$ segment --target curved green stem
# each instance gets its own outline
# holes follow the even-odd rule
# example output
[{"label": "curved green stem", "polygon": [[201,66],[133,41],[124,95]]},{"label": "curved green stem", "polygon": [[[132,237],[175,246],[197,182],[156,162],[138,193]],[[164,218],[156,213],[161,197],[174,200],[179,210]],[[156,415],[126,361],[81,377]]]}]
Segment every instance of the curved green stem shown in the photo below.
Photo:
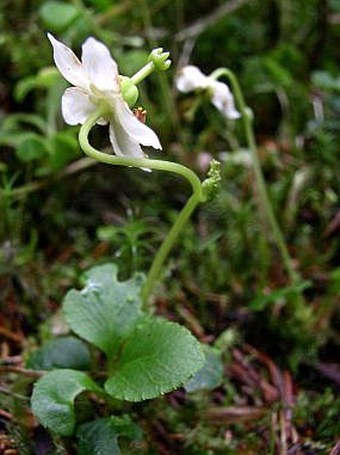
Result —
[{"label": "curved green stem", "polygon": [[170,230],[167,236],[163,242],[156,255],[149,272],[142,293],[143,300],[146,302],[158,277],[163,264],[178,236],[180,232],[197,206],[202,200],[198,193],[194,193],[190,198],[180,213],[176,221]]},{"label": "curved green stem", "polygon": [[293,284],[297,283],[300,279],[298,274],[294,269],[282,232],[275,216],[274,212],[267,190],[261,167],[253,130],[251,113],[247,107],[239,84],[237,79],[233,72],[226,68],[219,68],[210,75],[211,78],[217,79],[222,76],[226,76],[230,81],[241,115],[245,132],[247,143],[252,155],[255,179],[257,186],[258,194],[262,204],[262,209],[273,234],[274,239],[282,257],[288,276]]},{"label": "curved green stem", "polygon": [[108,164],[167,171],[177,174],[187,179],[192,186],[193,194],[188,201],[180,213],[175,223],[172,227],[167,237],[163,242],[154,259],[142,292],[142,295],[145,305],[152,291],[154,284],[158,278],[165,260],[177,238],[179,233],[187,221],[197,205],[205,200],[202,188],[202,183],[195,173],[186,167],[180,164],[167,161],[144,158],[139,158],[123,157],[104,153],[97,150],[90,145],[88,138],[89,133],[92,127],[96,124],[97,120],[107,113],[105,108],[100,108],[90,115],[81,127],[79,133],[79,142],[82,149],[88,156],[98,161]]},{"label": "curved green stem", "polygon": [[121,157],[122,156],[111,155],[98,151],[89,144],[88,136],[90,131],[97,121],[100,118],[105,114],[106,110],[100,108],[90,115],[80,129],[79,136],[79,142],[82,149],[88,156],[98,161],[108,164],[133,167],[167,171],[180,175],[188,180],[192,186],[193,192],[200,195],[201,200],[203,200],[203,195],[201,187],[201,182],[195,173],[183,165],[177,163],[161,160],[157,160],[145,158]]}]

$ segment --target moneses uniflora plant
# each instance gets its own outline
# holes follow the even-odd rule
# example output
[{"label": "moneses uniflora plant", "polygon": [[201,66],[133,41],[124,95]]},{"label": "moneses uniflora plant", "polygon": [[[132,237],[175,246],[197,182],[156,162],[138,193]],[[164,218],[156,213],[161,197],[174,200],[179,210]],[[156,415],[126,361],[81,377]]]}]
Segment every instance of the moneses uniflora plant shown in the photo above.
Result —
[{"label": "moneses uniflora plant", "polygon": [[[55,63],[61,74],[73,86],[66,89],[62,97],[61,108],[65,122],[71,125],[80,124],[79,140],[82,150],[94,159],[107,164],[168,171],[186,178],[193,189],[193,193],[157,253],[148,275],[136,274],[124,283],[117,280],[118,271],[116,264],[107,264],[92,268],[85,276],[85,283],[82,290],[69,290],[63,301],[63,311],[70,329],[81,338],[102,352],[106,360],[105,374],[100,381],[94,381],[93,376],[82,370],[96,371],[99,366],[91,364],[87,345],[77,338],[58,339],[45,348],[51,352],[55,347],[84,354],[89,361],[81,364],[77,361],[46,373],[36,382],[32,396],[32,409],[39,421],[53,432],[63,436],[77,434],[80,453],[82,444],[95,450],[96,440],[100,441],[101,431],[112,436],[113,449],[118,450],[117,436],[135,433],[135,426],[126,416],[122,418],[118,400],[140,401],[157,397],[184,384],[204,367],[205,359],[201,345],[184,326],[153,316],[148,304],[149,297],[159,276],[166,257],[184,225],[197,205],[209,198],[217,189],[220,177],[218,162],[213,162],[207,179],[203,182],[189,169],[179,164],[161,160],[148,159],[141,146],[150,146],[160,151],[161,145],[156,133],[144,123],[143,110],[131,111],[138,98],[138,84],[154,71],[165,71],[170,67],[169,53],[157,48],[151,52],[148,61],[133,77],[119,75],[117,64],[104,44],[91,37],[86,40],[82,47],[81,60],[66,46],[48,33],[52,46]],[[75,398],[84,391],[90,392],[112,412],[108,417],[99,419],[94,411],[93,420],[78,426]],[[107,125],[109,138],[112,146],[112,153],[104,153],[91,146],[88,139],[89,132],[95,124]],[[92,441],[89,435],[96,436]]]},{"label": "moneses uniflora plant", "polygon": [[[116,63],[105,45],[91,37],[83,43],[81,60],[66,46],[48,33],[52,45],[55,63],[61,74],[71,85],[62,96],[62,114],[66,123],[73,125],[80,124],[79,141],[82,150],[92,159],[108,164],[166,171],[178,174],[188,180],[193,192],[156,254],[147,276],[138,273],[125,282],[119,282],[117,265],[107,264],[93,268],[85,274],[83,290],[69,290],[63,301],[63,311],[69,327],[76,335],[102,352],[105,358],[105,370],[96,375],[98,369],[104,369],[91,361],[88,345],[73,337],[58,339],[45,348],[49,353],[67,351],[72,356],[60,368],[47,372],[36,382],[32,396],[32,409],[39,421],[53,432],[62,436],[70,436],[76,433],[78,440],[78,453],[95,453],[104,438],[113,453],[119,453],[118,437],[137,438],[138,431],[127,415],[122,415],[122,401],[140,401],[157,397],[193,380],[202,370],[210,371],[201,345],[185,327],[153,315],[149,306],[149,297],[160,275],[164,262],[183,227],[199,203],[209,199],[217,192],[220,180],[219,163],[213,160],[207,179],[202,183],[195,173],[183,165],[159,159],[148,159],[141,146],[150,146],[160,151],[161,145],[155,132],[145,124],[142,110],[131,111],[138,98],[138,84],[154,71],[165,71],[170,67],[169,53],[160,48],[152,51],[145,66],[131,77],[120,75]],[[246,108],[236,78],[228,69],[220,69],[206,77],[197,67],[189,66],[181,70],[176,82],[178,89],[184,92],[195,91],[207,93],[214,106],[228,119],[242,118],[255,164],[255,173],[268,219],[292,279],[296,279],[284,243],[268,200],[257,157],[251,127],[251,116]],[[90,145],[88,135],[95,124],[106,125],[113,153],[104,153]],[[76,396],[87,391],[95,404],[91,421],[79,425],[75,403]],[[229,77],[240,110],[236,109],[233,96],[228,86],[217,79],[221,76]],[[105,417],[98,418],[97,407],[106,405]]]}]

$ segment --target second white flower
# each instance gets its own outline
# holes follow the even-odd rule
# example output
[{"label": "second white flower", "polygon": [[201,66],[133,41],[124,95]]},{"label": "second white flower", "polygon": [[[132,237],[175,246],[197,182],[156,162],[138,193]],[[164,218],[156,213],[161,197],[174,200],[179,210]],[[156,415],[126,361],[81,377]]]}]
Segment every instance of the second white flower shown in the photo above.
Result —
[{"label": "second white flower", "polygon": [[226,84],[216,80],[209,76],[204,75],[197,66],[189,65],[181,69],[176,79],[176,86],[178,90],[184,93],[199,90],[207,90],[210,94],[212,104],[227,118],[232,119],[236,119],[240,118],[240,113],[236,110],[233,96],[229,88]]}]

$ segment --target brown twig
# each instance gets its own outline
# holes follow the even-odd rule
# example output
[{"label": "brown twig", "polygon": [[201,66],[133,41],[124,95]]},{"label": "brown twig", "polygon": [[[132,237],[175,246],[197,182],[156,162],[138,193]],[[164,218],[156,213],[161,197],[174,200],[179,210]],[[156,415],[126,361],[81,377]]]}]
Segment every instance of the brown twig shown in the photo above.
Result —
[{"label": "brown twig", "polygon": [[17,356],[1,357],[0,360],[0,368],[1,366],[2,365],[18,365],[22,364],[23,361],[22,356],[18,355]]},{"label": "brown twig", "polygon": [[20,367],[12,366],[0,366],[0,375],[2,374],[9,373],[13,373],[20,374],[25,376],[34,378],[38,378],[42,376],[47,372],[44,371],[32,370]]},{"label": "brown twig", "polygon": [[330,455],[340,455],[340,439],[339,439],[334,447],[331,452]]},{"label": "brown twig", "polygon": [[0,335],[1,335],[15,342],[16,342],[20,343],[23,339],[23,336],[19,334],[15,333],[4,327],[0,326]]},{"label": "brown twig", "polygon": [[191,25],[177,33],[175,36],[175,41],[183,41],[189,38],[197,36],[212,26],[224,16],[233,12],[246,4],[250,0],[231,0],[223,3],[218,7],[210,14],[198,20]]},{"label": "brown twig", "polygon": [[247,406],[229,406],[227,407],[212,407],[207,409],[207,418],[213,422],[217,424],[225,425],[227,423],[238,423],[248,421],[258,420],[266,414],[267,409],[263,407]]},{"label": "brown twig", "polygon": [[0,416],[8,420],[13,420],[13,415],[10,413],[2,409],[0,409]]},{"label": "brown twig", "polygon": [[12,392],[12,391],[7,389],[4,387],[0,386],[0,394],[2,394],[7,395],[20,400],[27,401],[30,399],[26,396]]}]

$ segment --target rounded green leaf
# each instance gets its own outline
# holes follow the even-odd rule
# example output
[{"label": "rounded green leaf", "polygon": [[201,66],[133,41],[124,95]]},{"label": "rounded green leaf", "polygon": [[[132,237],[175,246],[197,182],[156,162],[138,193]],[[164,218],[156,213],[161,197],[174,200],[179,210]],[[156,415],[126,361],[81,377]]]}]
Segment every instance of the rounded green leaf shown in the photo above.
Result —
[{"label": "rounded green leaf", "polygon": [[82,424],[79,428],[77,432],[78,445],[77,450],[78,455],[120,455],[121,451],[119,450],[117,433],[114,427],[110,423],[110,419],[103,418],[95,421]]},{"label": "rounded green leaf", "polygon": [[204,351],[206,358],[205,365],[183,386],[187,392],[195,392],[201,390],[211,390],[219,386],[221,383],[224,371],[223,364],[220,353],[215,349],[210,346],[204,346]]},{"label": "rounded green leaf", "polygon": [[85,370],[90,369],[91,363],[90,351],[84,342],[72,336],[60,337],[47,342],[42,348],[36,350],[30,357],[27,363],[28,368],[39,370],[46,370],[56,368],[64,368],[80,370]]},{"label": "rounded green leaf", "polygon": [[141,431],[139,427],[131,421],[128,416],[119,417],[115,416],[111,416],[112,417],[98,419],[94,421],[83,424],[78,428],[77,433],[78,442],[77,451],[78,455],[119,455],[121,452],[118,445],[118,437],[123,437],[131,441],[141,441]]},{"label": "rounded green leaf", "polygon": [[61,30],[65,28],[69,25],[76,19],[79,17],[79,12],[75,6],[66,2],[59,1],[55,0],[56,1],[51,0],[44,3],[40,9],[39,14],[46,26],[52,29],[57,30]]},{"label": "rounded green leaf", "polygon": [[49,372],[36,382],[31,399],[32,410],[34,414],[43,425],[59,435],[68,436],[73,433],[75,425],[74,402],[76,396],[85,391],[101,392],[101,390],[85,373],[73,370],[63,369],[65,370],[57,370]]},{"label": "rounded green leaf", "polygon": [[107,356],[113,356],[118,352],[121,339],[127,335],[135,326],[142,316],[140,292],[143,281],[142,275],[136,275],[131,279],[125,282],[117,282],[117,266],[113,264],[106,264],[91,269],[86,275],[86,285],[82,291],[72,290],[67,293],[63,302],[63,308],[66,320],[76,334],[93,344],[105,352]]},{"label": "rounded green leaf", "polygon": [[188,330],[178,324],[159,318],[149,318],[142,323],[124,340],[120,357],[116,365],[116,373],[106,381],[105,386],[107,393],[118,399],[133,401],[140,401],[156,397],[180,386],[198,371],[204,364],[204,355],[200,344]]}]

